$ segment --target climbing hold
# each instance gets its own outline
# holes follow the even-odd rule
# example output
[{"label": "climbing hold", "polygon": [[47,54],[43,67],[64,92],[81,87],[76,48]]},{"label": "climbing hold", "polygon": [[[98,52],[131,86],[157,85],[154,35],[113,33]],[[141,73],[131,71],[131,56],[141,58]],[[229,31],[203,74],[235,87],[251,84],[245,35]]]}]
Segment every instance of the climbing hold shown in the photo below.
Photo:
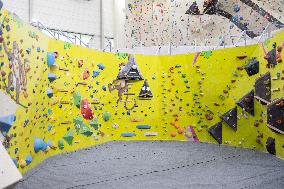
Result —
[{"label": "climbing hold", "polygon": [[140,91],[139,96],[141,98],[152,98],[153,96],[153,95],[151,91],[148,83],[146,79],[145,78],[144,83]]},{"label": "climbing hold", "polygon": [[102,90],[106,91],[107,89],[107,88],[104,84],[102,87]]},{"label": "climbing hold", "polygon": [[53,93],[52,89],[48,89],[47,91],[47,95],[50,99],[53,95]]},{"label": "climbing hold", "polygon": [[88,125],[82,124],[80,128],[80,134],[82,134],[88,137],[92,135],[93,133],[89,127],[87,126]]},{"label": "climbing hold", "polygon": [[51,52],[48,52],[47,55],[47,62],[48,66],[50,66],[54,65],[55,61],[55,53]]},{"label": "climbing hold", "polygon": [[10,25],[6,25],[6,30],[8,33],[11,29]]},{"label": "climbing hold", "polygon": [[208,131],[215,140],[220,144],[222,144],[222,122],[220,122],[215,125],[211,127],[210,127]]},{"label": "climbing hold", "polygon": [[264,103],[269,104],[271,100],[271,77],[270,72],[267,72],[267,73],[256,79],[255,84],[255,97]]},{"label": "climbing hold", "polygon": [[99,64],[97,65],[100,70],[104,70],[105,68],[106,67],[102,64]]},{"label": "climbing hold", "polygon": [[267,151],[271,154],[276,155],[275,140],[275,138],[269,137],[268,136],[266,143],[266,147]]},{"label": "climbing hold", "polygon": [[26,166],[26,161],[22,159],[19,161],[19,165],[22,169],[23,168]]},{"label": "climbing hold", "polygon": [[49,132],[52,128],[52,125],[50,124],[48,124],[48,130]]},{"label": "climbing hold", "polygon": [[137,125],[136,128],[139,129],[151,129],[151,126],[147,125]]},{"label": "climbing hold", "polygon": [[56,80],[56,75],[51,73],[48,73],[48,78],[50,82],[52,82]]},{"label": "climbing hold", "polygon": [[93,77],[94,78],[98,76],[99,76],[100,72],[101,71],[96,70],[94,71],[93,72],[92,78]]},{"label": "climbing hold", "polygon": [[171,136],[174,137],[176,137],[177,133],[175,132],[171,132]]},{"label": "climbing hold", "polygon": [[89,70],[87,69],[85,69],[83,73],[83,80],[85,80],[89,78],[90,74]]},{"label": "climbing hold", "polygon": [[246,64],[245,69],[248,75],[251,76],[256,74],[259,73],[259,61],[255,58],[257,57],[252,57],[254,58],[249,59],[247,63]]},{"label": "climbing hold", "polygon": [[90,124],[93,128],[97,130],[99,128],[99,124],[98,119],[93,119],[90,123]]},{"label": "climbing hold", "polygon": [[117,77],[118,80],[143,80],[143,78],[137,64],[133,55],[129,55],[128,59],[128,63],[122,68]]},{"label": "climbing hold", "polygon": [[64,144],[62,140],[58,140],[58,148],[62,150],[63,148],[64,150]]},{"label": "climbing hold", "polygon": [[79,92],[75,92],[73,95],[74,103],[77,108],[80,108],[81,102],[81,98],[82,98]]},{"label": "climbing hold", "polygon": [[28,165],[32,162],[33,159],[31,155],[29,155],[31,154],[27,155],[25,161],[27,166]]},{"label": "climbing hold", "polygon": [[91,108],[91,106],[88,101],[87,99],[83,99],[85,100],[81,100],[81,113],[83,117],[84,118],[88,120],[92,120],[94,118],[93,111]]},{"label": "climbing hold", "polygon": [[237,105],[244,109],[244,110],[254,116],[254,90],[253,90],[247,94],[243,97],[237,102]]},{"label": "climbing hold", "polygon": [[110,112],[105,112],[104,111],[103,116],[104,121],[109,121],[111,117],[111,116]]},{"label": "climbing hold", "polygon": [[45,151],[47,147],[47,144],[42,140],[44,139],[36,138],[35,137],[34,144],[34,149],[35,153],[38,153],[40,151]]},{"label": "climbing hold", "polygon": [[280,99],[274,100],[272,103],[268,104],[267,109],[267,126],[277,132],[284,134],[284,99],[282,98]]},{"label": "climbing hold", "polygon": [[74,136],[74,130],[69,130],[63,137],[64,140],[70,145],[72,145],[73,140]]},{"label": "climbing hold", "polygon": [[125,137],[133,137],[137,135],[134,133],[129,132],[125,132],[120,134],[122,135],[120,136]]},{"label": "climbing hold", "polygon": [[234,107],[234,108],[230,110],[221,116],[220,118],[225,122],[235,131],[237,131],[237,107]]},{"label": "climbing hold", "polygon": [[234,5],[234,12],[236,12],[236,13],[240,11],[240,6],[238,5]]},{"label": "climbing hold", "polygon": [[16,119],[16,117],[13,113],[12,115],[4,116],[5,117],[0,117],[0,130],[3,134],[7,134],[11,128],[13,123]]},{"label": "climbing hold", "polygon": [[153,136],[157,136],[158,134],[158,132],[146,132],[145,131],[144,136],[149,136],[147,137]]}]

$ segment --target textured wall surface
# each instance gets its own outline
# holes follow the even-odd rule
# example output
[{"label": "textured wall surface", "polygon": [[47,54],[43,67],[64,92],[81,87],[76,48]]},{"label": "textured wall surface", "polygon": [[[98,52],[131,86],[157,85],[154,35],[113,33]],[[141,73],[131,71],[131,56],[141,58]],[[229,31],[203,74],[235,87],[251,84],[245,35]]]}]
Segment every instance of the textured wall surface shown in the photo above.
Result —
[{"label": "textured wall surface", "polygon": [[[143,46],[163,46],[168,45],[171,43],[175,46],[181,46],[185,45],[189,46],[197,44],[198,45],[221,45],[223,39],[227,45],[234,44],[243,30],[232,23],[232,20],[242,23],[247,26],[247,30],[253,30],[258,36],[268,23],[268,20],[257,12],[260,8],[267,11],[276,18],[283,21],[283,9],[284,5],[283,1],[273,1],[262,3],[258,1],[254,0],[251,2],[257,2],[258,7],[256,9],[252,9],[252,7],[240,0],[218,0],[220,8],[233,16],[233,19],[228,19],[223,16],[214,14],[210,15],[206,14],[202,14],[204,9],[203,4],[203,0],[197,2],[200,11],[200,15],[191,15],[185,14],[194,1],[194,0],[185,1],[181,0],[175,0],[171,1],[167,0],[145,0],[141,1],[137,0],[127,0],[128,5],[127,10],[126,30],[127,46],[129,48]],[[233,8],[239,7],[238,12]],[[275,29],[275,27],[271,25],[271,30]]]}]

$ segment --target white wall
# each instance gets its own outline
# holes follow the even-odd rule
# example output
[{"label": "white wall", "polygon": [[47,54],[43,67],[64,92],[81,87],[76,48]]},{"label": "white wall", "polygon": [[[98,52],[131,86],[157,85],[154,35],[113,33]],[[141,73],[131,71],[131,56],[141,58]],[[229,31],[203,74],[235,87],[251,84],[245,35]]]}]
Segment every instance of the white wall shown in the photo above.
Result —
[{"label": "white wall", "polygon": [[[56,0],[3,0],[4,8],[15,13],[22,19],[26,22],[38,21],[48,28],[78,33],[94,35],[94,36],[91,42],[91,46],[98,49],[101,47],[100,40],[102,30],[103,32],[103,36],[110,38],[114,38],[114,19],[116,16],[114,15],[115,9],[114,2],[121,2],[125,0]],[[100,2],[102,1],[102,13],[103,17],[101,21],[101,9]],[[101,28],[101,22],[102,20],[102,28]],[[30,3],[30,9],[28,8]]]},{"label": "white wall", "polygon": [[14,164],[12,160],[5,149],[0,142],[0,188],[4,188],[16,183],[23,178],[22,177],[22,176]]}]

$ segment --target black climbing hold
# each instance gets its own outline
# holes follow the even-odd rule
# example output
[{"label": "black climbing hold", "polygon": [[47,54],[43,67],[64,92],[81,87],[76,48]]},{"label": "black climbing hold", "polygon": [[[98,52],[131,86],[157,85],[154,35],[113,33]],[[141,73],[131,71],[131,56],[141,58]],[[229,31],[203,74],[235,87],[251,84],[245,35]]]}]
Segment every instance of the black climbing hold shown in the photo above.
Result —
[{"label": "black climbing hold", "polygon": [[215,125],[209,128],[208,132],[209,132],[216,141],[220,144],[222,144],[222,122],[220,122]]},{"label": "black climbing hold", "polygon": [[237,105],[244,109],[244,110],[254,116],[254,90],[251,91],[243,97],[237,102]]},{"label": "black climbing hold", "polygon": [[267,123],[268,127],[282,134],[284,134],[284,98],[273,101],[271,104],[268,105],[267,110]]},{"label": "black climbing hold", "polygon": [[274,48],[270,51],[268,52],[266,56],[267,58],[268,63],[271,65],[276,65],[277,64],[276,57],[276,47]]},{"label": "black climbing hold", "polygon": [[199,15],[200,13],[200,11],[198,7],[196,2],[194,1],[187,11],[186,12],[185,14],[194,15]]},{"label": "black climbing hold", "polygon": [[251,76],[256,74],[259,73],[259,61],[255,58],[257,57],[252,57],[254,58],[249,59],[246,66],[245,65],[245,69],[248,75]]},{"label": "black climbing hold", "polygon": [[266,143],[266,147],[267,151],[271,154],[276,155],[275,140],[274,138],[270,137],[268,137]]},{"label": "black climbing hold", "polygon": [[143,80],[143,78],[137,64],[133,55],[129,55],[128,63],[122,68],[117,77],[118,80]]},{"label": "black climbing hold", "polygon": [[256,79],[255,86],[255,94],[256,98],[263,102],[264,103],[268,104],[271,100],[271,77],[270,72],[267,72],[267,73],[261,76],[260,78]]},{"label": "black climbing hold", "polygon": [[235,131],[237,131],[237,107],[234,107],[234,108],[230,110],[221,116],[221,119],[225,122]]},{"label": "black climbing hold", "polygon": [[153,96],[148,83],[147,80],[145,80],[143,85],[140,91],[139,96],[141,98],[152,98]]}]

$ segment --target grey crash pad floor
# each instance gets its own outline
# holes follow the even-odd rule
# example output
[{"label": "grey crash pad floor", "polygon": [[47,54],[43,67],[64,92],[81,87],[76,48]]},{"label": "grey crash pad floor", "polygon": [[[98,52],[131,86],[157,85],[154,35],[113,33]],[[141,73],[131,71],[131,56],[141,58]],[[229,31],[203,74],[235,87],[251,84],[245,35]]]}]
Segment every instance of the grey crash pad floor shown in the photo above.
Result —
[{"label": "grey crash pad floor", "polygon": [[128,142],[114,141],[86,149],[49,158],[36,168],[31,170],[24,175],[24,180],[19,183],[15,188],[20,189],[84,189],[88,188],[93,189],[99,188],[106,189],[157,189],[174,188],[178,189],[221,188],[265,188],[269,189],[280,188],[284,188],[284,161],[277,158],[272,155],[245,149],[199,143],[164,141],[136,141]]}]

